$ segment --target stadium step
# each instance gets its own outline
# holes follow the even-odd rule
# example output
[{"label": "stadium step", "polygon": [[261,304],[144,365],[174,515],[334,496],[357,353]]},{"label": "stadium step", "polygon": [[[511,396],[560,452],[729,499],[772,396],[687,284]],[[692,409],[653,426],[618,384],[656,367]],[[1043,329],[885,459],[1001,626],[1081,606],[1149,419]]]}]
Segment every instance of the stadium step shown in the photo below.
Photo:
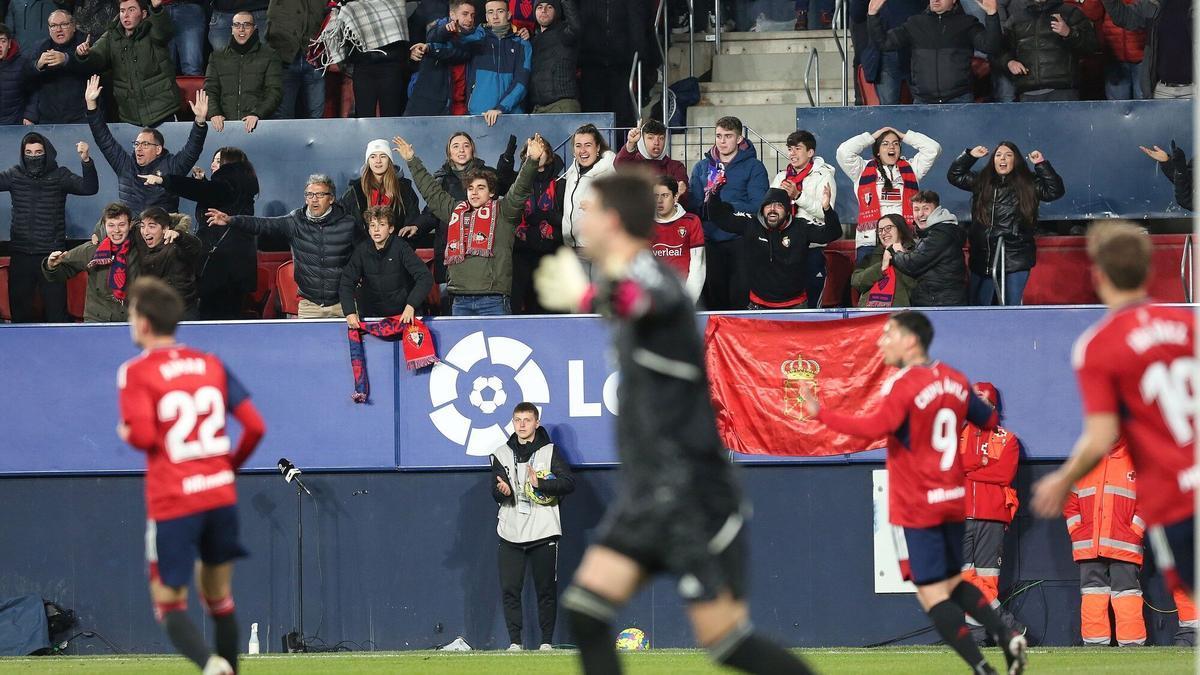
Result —
[{"label": "stadium step", "polygon": [[[794,107],[811,105],[802,79],[794,81],[750,81],[701,83],[701,100],[697,105],[725,106],[790,104]],[[810,82],[813,97],[817,100],[818,105],[838,105],[841,99],[840,79],[832,78],[828,79],[822,78],[819,84],[820,99],[817,98],[817,82]]]},{"label": "stadium step", "polygon": [[723,32],[720,54],[725,55],[748,54],[808,54],[813,47],[821,51],[837,51],[833,30],[814,30],[808,31],[774,32]]}]

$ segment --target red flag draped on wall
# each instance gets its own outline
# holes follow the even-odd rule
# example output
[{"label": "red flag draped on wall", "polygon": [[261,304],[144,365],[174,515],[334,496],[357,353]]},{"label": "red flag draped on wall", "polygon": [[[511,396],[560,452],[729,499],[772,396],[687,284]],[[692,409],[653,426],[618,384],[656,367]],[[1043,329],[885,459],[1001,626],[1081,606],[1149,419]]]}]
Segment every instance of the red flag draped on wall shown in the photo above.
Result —
[{"label": "red flag draped on wall", "polygon": [[885,445],[883,438],[869,442],[834,432],[807,417],[803,398],[814,386],[820,393],[821,405],[844,412],[873,410],[878,403],[883,382],[893,370],[884,364],[876,343],[888,314],[832,321],[782,321],[711,316],[706,327],[706,362],[719,434],[726,447],[745,454],[816,456],[842,454]]}]

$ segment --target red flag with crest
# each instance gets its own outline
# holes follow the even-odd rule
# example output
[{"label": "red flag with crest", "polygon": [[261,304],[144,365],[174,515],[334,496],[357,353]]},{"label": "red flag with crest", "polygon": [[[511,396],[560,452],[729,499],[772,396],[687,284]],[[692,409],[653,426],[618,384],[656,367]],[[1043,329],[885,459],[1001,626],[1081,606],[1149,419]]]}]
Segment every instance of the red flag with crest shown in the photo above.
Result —
[{"label": "red flag with crest", "polygon": [[716,316],[710,317],[706,329],[706,363],[719,435],[727,448],[744,454],[807,456],[836,455],[884,446],[884,438],[869,442],[833,431],[808,417],[804,398],[817,390],[822,406],[844,412],[873,410],[881,399],[881,386],[893,369],[885,365],[876,344],[888,314],[879,315],[831,321],[785,321]]}]

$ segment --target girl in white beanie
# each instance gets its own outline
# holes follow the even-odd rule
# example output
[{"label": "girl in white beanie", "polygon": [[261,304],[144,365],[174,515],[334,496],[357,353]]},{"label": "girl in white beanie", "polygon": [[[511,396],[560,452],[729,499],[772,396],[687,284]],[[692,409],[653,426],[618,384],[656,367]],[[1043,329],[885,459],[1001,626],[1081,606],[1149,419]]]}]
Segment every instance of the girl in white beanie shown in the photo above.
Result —
[{"label": "girl in white beanie", "polygon": [[394,164],[391,148],[385,139],[376,139],[369,142],[365,150],[364,163],[360,177],[353,180],[341,198],[342,205],[356,220],[365,233],[366,224],[363,219],[363,213],[372,206],[389,206],[393,211],[398,234],[410,237],[416,227],[409,227],[419,214],[417,197],[410,180],[404,177]]}]

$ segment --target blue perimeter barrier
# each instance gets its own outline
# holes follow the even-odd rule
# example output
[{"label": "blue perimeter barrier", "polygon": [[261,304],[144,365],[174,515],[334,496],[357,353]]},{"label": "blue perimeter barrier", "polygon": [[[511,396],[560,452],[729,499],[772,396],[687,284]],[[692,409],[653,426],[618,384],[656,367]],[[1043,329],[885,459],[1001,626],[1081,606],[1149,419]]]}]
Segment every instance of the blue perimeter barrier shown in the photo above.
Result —
[{"label": "blue perimeter barrier", "polygon": [[[858,212],[856,186],[836,164],[835,149],[849,137],[890,126],[902,132],[916,130],[940,142],[943,152],[920,185],[939,193],[942,204],[964,221],[970,218],[970,193],[950,186],[945,177],[952,161],[964,150],[981,144],[994,151],[999,141],[1012,140],[1025,155],[1039,149],[1063,178],[1067,192],[1062,199],[1040,205],[1042,219],[1079,220],[1116,217],[1145,218],[1182,217],[1188,215],[1174,201],[1172,185],[1162,176],[1155,163],[1137,148],[1141,145],[1168,148],[1172,139],[1193,156],[1191,101],[1144,100],[1138,101],[1054,102],[995,104],[797,108],[797,128],[810,130],[817,136],[819,155],[835,166],[837,177],[837,211],[843,223],[856,223]],[[916,151],[904,145],[903,156],[911,158]],[[975,163],[976,171],[986,165],[983,158]]]},{"label": "blue perimeter barrier", "polygon": [[[355,405],[344,321],[188,323],[181,327],[179,339],[192,346],[217,353],[248,388],[268,424],[268,434],[247,468],[271,470],[282,455],[304,468],[332,470],[459,469],[485,466],[487,454],[505,440],[512,407],[523,398],[541,406],[547,429],[576,466],[601,466],[616,463],[612,418],[617,406],[614,368],[608,357],[608,328],[598,317],[509,317],[501,318],[437,318],[429,321],[443,365],[412,372],[405,368],[399,344],[366,337],[367,366],[371,381],[371,403]],[[143,470],[143,457],[120,442],[114,431],[118,417],[115,377],[120,364],[137,353],[123,324],[59,326],[15,325],[0,327],[0,409],[5,411],[5,441],[0,452],[0,474],[131,472]],[[1004,398],[1004,424],[1019,435],[1029,459],[1060,459],[1067,455],[1080,428],[1080,406],[1069,355],[1075,339],[1104,312],[1099,307],[1020,307],[988,309],[930,309],[937,334],[932,353],[972,379],[994,382]],[[823,458],[736,456],[743,463],[880,461],[881,451]],[[858,310],[762,313],[762,319],[831,320],[859,314]]]},{"label": "blue perimeter barrier", "polygon": [[[255,215],[276,217],[303,205],[304,182],[312,173],[326,173],[334,179],[339,196],[362,171],[367,143],[376,138],[390,139],[399,134],[411,143],[430,172],[436,171],[445,160],[445,146],[451,134],[465,130],[476,141],[477,155],[493,168],[511,134],[518,136],[517,163],[523,141],[537,131],[555,146],[564,140],[579,126],[590,122],[601,128],[612,126],[612,113],[594,114],[502,115],[491,128],[478,116],[297,120],[269,120],[261,122],[254,132],[246,135],[239,124],[228,124],[222,134],[209,127],[204,149],[196,163],[207,171],[216,150],[227,145],[243,149],[255,167],[261,187]],[[118,199],[117,179],[97,146],[87,125],[40,125],[35,127],[0,126],[0,146],[15,165],[20,160],[20,141],[27,132],[38,131],[55,145],[58,163],[79,174],[81,162],[74,149],[77,141],[88,142],[99,174],[100,190],[96,196],[67,198],[67,238],[82,239],[89,237],[104,205]],[[176,153],[184,146],[193,122],[160,125],[168,149]],[[110,124],[114,137],[128,149],[141,128],[126,124]],[[0,196],[0,240],[8,240],[11,226],[11,200]],[[180,211],[191,216],[196,208],[191,200],[180,200]],[[393,159],[406,176],[410,175],[403,161],[394,154]],[[0,161],[0,168],[11,166]]]}]

